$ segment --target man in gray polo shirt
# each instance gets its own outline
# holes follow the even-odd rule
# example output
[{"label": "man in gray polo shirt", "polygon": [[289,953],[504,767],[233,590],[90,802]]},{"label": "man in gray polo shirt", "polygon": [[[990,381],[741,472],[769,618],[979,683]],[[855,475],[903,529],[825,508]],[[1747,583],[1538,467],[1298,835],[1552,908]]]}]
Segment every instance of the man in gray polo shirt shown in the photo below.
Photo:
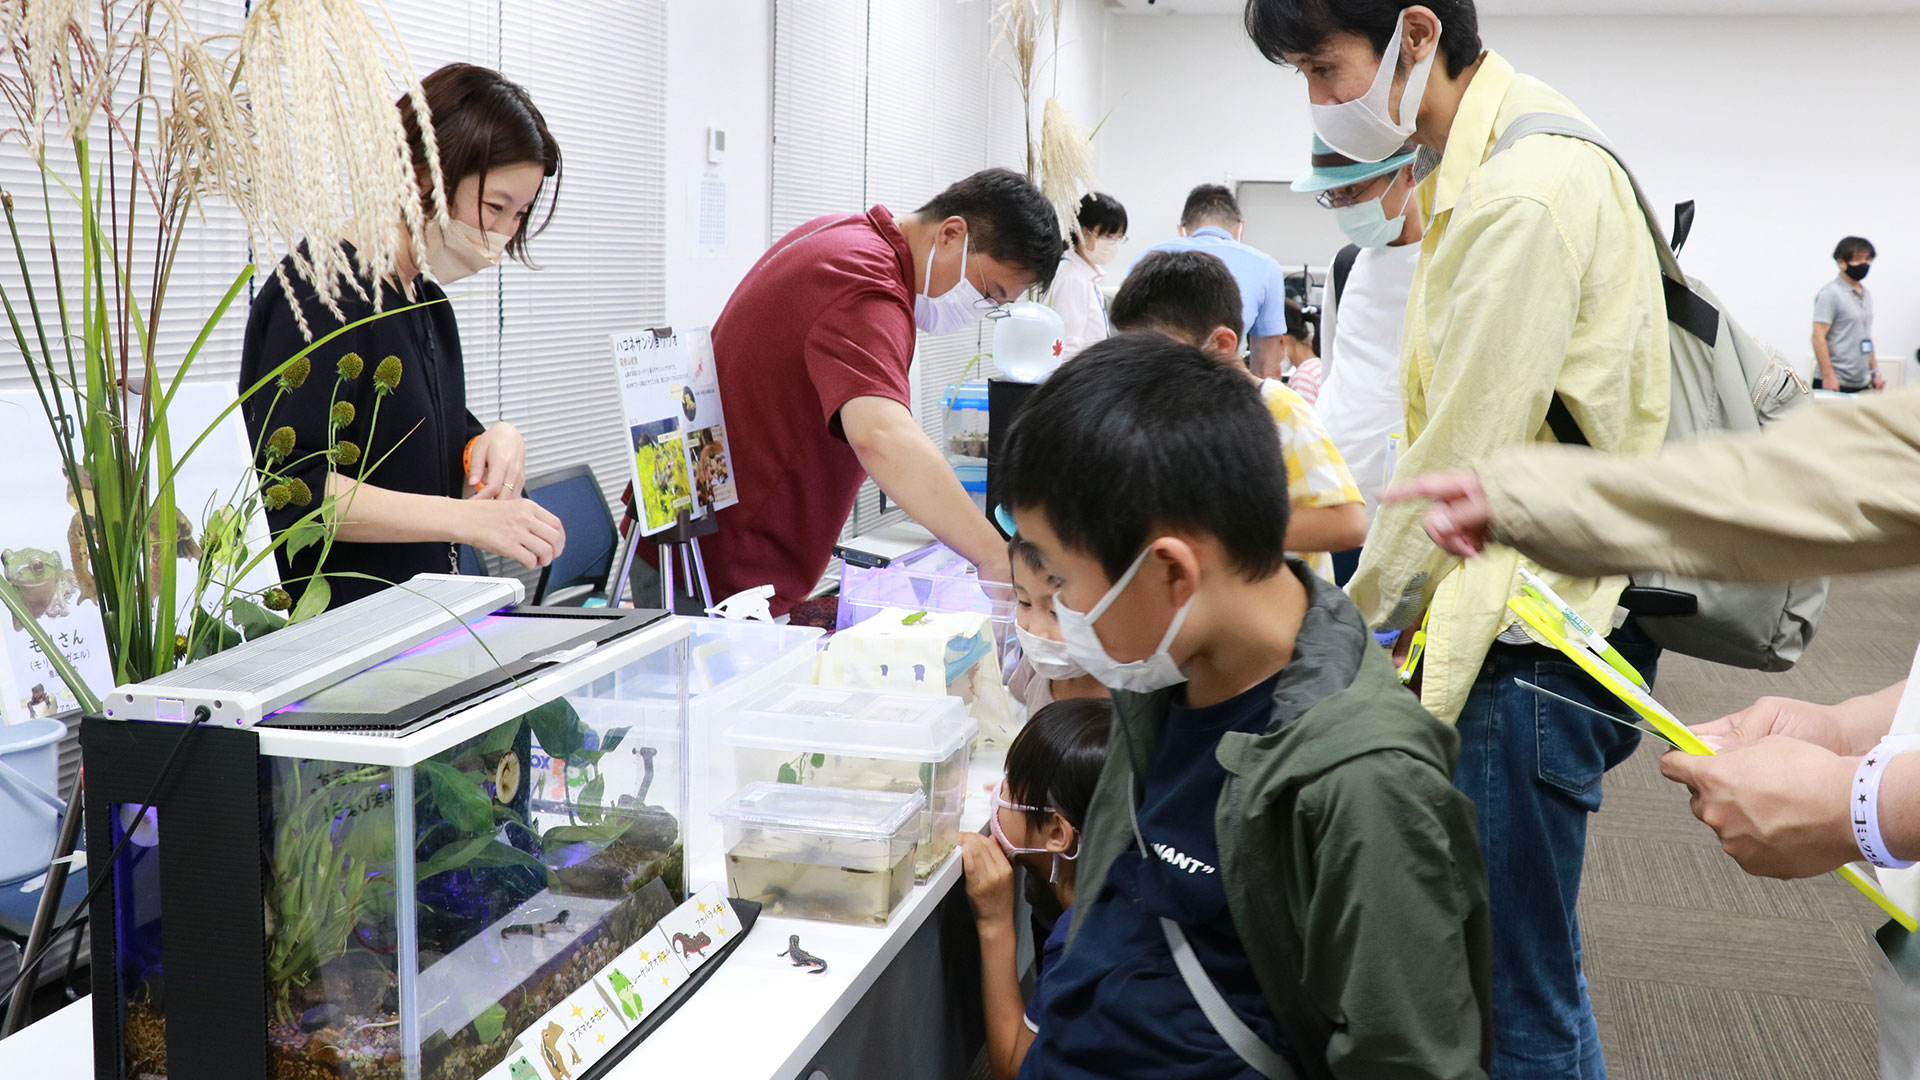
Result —
[{"label": "man in gray polo shirt", "polygon": [[1812,341],[1817,364],[1814,386],[1849,393],[1883,389],[1884,382],[1879,371],[1872,338],[1873,305],[1870,293],[1862,283],[1876,254],[1872,244],[1864,238],[1851,236],[1841,239],[1833,254],[1840,273],[1821,288],[1815,298]]}]

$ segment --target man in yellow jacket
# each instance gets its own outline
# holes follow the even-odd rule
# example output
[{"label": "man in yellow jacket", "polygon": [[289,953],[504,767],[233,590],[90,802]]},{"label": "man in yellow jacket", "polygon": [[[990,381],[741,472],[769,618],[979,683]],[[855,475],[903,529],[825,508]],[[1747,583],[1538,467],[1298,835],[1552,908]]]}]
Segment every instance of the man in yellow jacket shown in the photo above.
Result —
[{"label": "man in yellow jacket", "polygon": [[[1473,0],[1432,0],[1420,5],[1344,0],[1252,0],[1245,15],[1248,32],[1265,56],[1305,74],[1316,134],[1332,149],[1356,161],[1381,160],[1408,139],[1441,155],[1440,165],[1418,190],[1427,228],[1407,310],[1401,370],[1409,444],[1398,466],[1401,476],[1474,466],[1497,452],[1550,438],[1548,407],[1557,394],[1595,449],[1640,458],[1660,448],[1668,414],[1669,363],[1664,302],[1655,246],[1626,175],[1603,151],[1583,141],[1533,135],[1491,159],[1487,154],[1516,117],[1540,111],[1581,116],[1569,100],[1480,46]],[[1419,693],[1428,710],[1458,726],[1462,745],[1454,782],[1478,805],[1496,926],[1494,1080],[1605,1077],[1605,1067],[1582,973],[1576,910],[1588,814],[1599,806],[1601,775],[1632,752],[1638,736],[1614,724],[1542,702],[1512,685],[1515,674],[1607,709],[1607,696],[1517,623],[1505,607],[1525,560],[1508,548],[1467,563],[1435,549],[1421,531],[1417,507],[1388,506],[1374,524],[1349,592],[1376,628],[1426,627]],[[1611,628],[1625,578],[1547,576],[1547,580],[1593,624]],[[1612,638],[1631,663],[1651,677],[1658,652],[1629,620]]]}]

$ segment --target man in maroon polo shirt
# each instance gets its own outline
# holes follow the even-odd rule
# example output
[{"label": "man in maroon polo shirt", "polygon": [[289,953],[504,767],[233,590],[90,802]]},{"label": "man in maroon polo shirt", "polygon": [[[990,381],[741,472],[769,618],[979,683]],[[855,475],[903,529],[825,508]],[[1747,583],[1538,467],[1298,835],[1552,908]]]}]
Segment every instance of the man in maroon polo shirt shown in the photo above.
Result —
[{"label": "man in maroon polo shirt", "polygon": [[711,586],[717,598],[770,582],[776,588],[773,611],[782,615],[810,594],[823,575],[863,480],[870,475],[889,498],[994,581],[1010,580],[1004,542],[967,495],[944,456],[910,414],[909,372],[918,328],[934,335],[964,331],[1035,284],[1048,285],[1063,248],[1056,215],[1035,185],[1010,170],[991,168],[952,185],[915,212],[897,218],[884,206],[812,220],[780,239],[745,276],[712,329],[715,363],[726,409],[739,503],[718,513],[718,534],[701,540]]}]

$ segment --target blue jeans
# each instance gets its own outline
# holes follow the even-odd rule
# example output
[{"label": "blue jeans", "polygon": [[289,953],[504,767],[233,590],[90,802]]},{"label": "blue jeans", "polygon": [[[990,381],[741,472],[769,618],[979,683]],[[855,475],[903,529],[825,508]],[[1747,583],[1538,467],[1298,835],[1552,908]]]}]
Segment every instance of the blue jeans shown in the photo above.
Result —
[{"label": "blue jeans", "polygon": [[[1535,645],[1494,644],[1457,722],[1461,745],[1454,784],[1474,801],[1489,881],[1493,928],[1494,1022],[1493,1080],[1603,1080],[1606,1071],[1581,962],[1581,943],[1576,913],[1589,814],[1600,807],[1602,775],[1634,753],[1640,733],[1515,686],[1516,677],[1624,718],[1631,712],[1558,651]],[[1630,620],[1608,638],[1649,681],[1653,679],[1659,651]]]}]

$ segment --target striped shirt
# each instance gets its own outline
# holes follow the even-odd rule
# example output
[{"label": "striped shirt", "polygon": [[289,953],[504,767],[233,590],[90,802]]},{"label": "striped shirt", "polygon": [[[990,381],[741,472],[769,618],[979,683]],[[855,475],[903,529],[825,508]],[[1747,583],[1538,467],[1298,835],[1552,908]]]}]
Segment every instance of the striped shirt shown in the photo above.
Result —
[{"label": "striped shirt", "polygon": [[1324,378],[1324,364],[1317,356],[1294,366],[1287,376],[1287,386],[1295,392],[1308,404],[1316,404]]},{"label": "striped shirt", "polygon": [[[1363,503],[1363,497],[1334,442],[1301,395],[1277,380],[1267,379],[1260,384],[1261,397],[1279,430],[1284,461],[1287,472],[1289,500],[1295,508],[1318,508]],[[1330,582],[1334,577],[1331,556],[1324,552],[1295,552],[1311,569]]]}]

